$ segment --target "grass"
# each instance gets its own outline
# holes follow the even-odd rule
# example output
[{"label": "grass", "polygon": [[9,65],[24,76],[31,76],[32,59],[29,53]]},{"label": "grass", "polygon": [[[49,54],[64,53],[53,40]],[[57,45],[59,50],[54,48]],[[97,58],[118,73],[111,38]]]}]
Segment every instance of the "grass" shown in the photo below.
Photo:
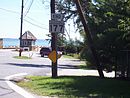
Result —
[{"label": "grass", "polygon": [[62,76],[55,79],[53,79],[50,77],[32,76],[30,77],[26,77],[31,81],[25,82],[21,82],[17,84],[28,89],[34,93],[39,94],[37,95],[55,96],[59,96],[59,98],[129,98],[130,96],[130,81],[124,81],[112,79],[106,79],[108,78],[103,79],[97,78],[99,77],[79,76]]},{"label": "grass", "polygon": [[91,70],[95,70],[97,68],[94,66],[89,64],[84,62],[83,64],[82,62],[79,66],[80,69]]},{"label": "grass", "polygon": [[80,69],[87,69],[87,70],[91,68],[87,68],[89,67],[85,64],[87,63],[81,63],[79,66]]},{"label": "grass", "polygon": [[63,55],[64,58],[75,59],[79,59],[79,55],[77,54],[66,54],[68,55]]},{"label": "grass", "polygon": [[75,58],[69,55],[63,55],[64,58],[73,59]]},{"label": "grass", "polygon": [[14,56],[14,58],[21,59],[31,59],[31,57],[23,56]]}]

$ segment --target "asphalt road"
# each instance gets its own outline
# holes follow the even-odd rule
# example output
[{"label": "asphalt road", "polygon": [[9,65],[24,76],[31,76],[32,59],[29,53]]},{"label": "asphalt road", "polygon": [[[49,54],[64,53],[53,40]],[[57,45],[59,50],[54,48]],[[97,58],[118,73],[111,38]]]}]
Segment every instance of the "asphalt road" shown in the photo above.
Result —
[{"label": "asphalt road", "polygon": [[[28,73],[30,75],[40,75],[44,76],[49,74],[50,72],[51,74],[51,62],[46,56],[45,58],[41,57],[40,56],[38,52],[23,52],[22,55],[31,56],[32,56],[32,59],[28,60],[24,60],[13,58],[14,56],[18,56],[18,52],[10,50],[6,50],[0,49],[0,98],[25,98],[14,91],[14,90],[9,87],[5,81],[6,81],[5,79],[6,77],[14,74],[23,73]],[[58,65],[58,71],[64,69],[74,69],[77,67],[75,66],[81,63],[77,60],[70,60],[62,58],[60,60],[59,58]]]},{"label": "asphalt road", "polygon": [[47,58],[41,58],[38,53],[34,52],[36,53],[25,52],[21,55],[28,55],[26,56],[32,55],[32,59],[28,60],[24,60],[12,58],[15,56],[18,56],[18,52],[9,50],[0,50],[0,98],[25,98],[23,97],[10,88],[9,87],[6,83],[5,81],[5,77],[15,74],[22,73],[28,73],[30,75],[47,75],[45,74],[50,73],[51,69],[50,70],[51,66],[49,65],[51,65],[51,61]]}]

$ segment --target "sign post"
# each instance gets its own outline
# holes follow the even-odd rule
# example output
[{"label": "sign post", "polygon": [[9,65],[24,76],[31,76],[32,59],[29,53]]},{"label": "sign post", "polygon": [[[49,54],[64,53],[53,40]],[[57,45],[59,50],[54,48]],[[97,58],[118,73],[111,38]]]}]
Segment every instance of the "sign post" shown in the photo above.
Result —
[{"label": "sign post", "polygon": [[49,31],[51,34],[51,38],[52,36],[51,40],[52,54],[51,56],[50,54],[50,58],[52,59],[52,78],[56,78],[57,76],[57,57],[58,59],[57,50],[57,33],[64,33],[64,28],[63,15],[58,13],[59,14],[55,13],[55,0],[51,0],[51,5],[50,3],[51,9],[51,20],[49,20]]},{"label": "sign post", "polygon": [[[51,45],[52,51],[56,51],[56,43],[57,35],[55,33],[51,33]],[[52,78],[56,78],[57,76],[57,59],[55,63],[53,61],[52,64]],[[55,13],[55,0],[51,0],[50,4],[51,10],[51,14],[54,13]]]}]

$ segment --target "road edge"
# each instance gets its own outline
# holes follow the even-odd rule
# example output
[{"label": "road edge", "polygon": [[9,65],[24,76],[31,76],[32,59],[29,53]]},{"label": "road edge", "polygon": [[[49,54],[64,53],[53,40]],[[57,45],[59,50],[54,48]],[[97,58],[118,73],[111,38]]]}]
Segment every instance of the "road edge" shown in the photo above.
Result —
[{"label": "road edge", "polygon": [[5,80],[8,80],[6,82],[11,89],[12,89],[19,94],[26,98],[35,98],[33,95],[22,88],[18,86],[14,83],[10,81],[12,78],[16,77],[25,76],[29,74],[27,73],[19,73],[17,74],[16,74],[5,77]]}]

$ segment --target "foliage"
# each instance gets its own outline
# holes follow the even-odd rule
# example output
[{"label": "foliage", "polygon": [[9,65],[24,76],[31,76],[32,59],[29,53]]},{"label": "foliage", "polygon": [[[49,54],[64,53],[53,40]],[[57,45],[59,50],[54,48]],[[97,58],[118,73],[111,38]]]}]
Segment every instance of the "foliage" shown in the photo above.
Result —
[{"label": "foliage", "polygon": [[32,76],[34,77],[26,77],[31,81],[24,81],[18,84],[19,85],[27,88],[34,93],[39,94],[37,95],[50,96],[57,96],[60,98],[129,98],[129,96],[130,90],[129,92],[130,87],[130,83],[129,81],[125,81],[110,79],[102,79],[98,77],[92,77],[86,76],[88,77],[82,76],[61,76],[57,78],[54,79],[50,77]]},{"label": "foliage", "polygon": [[79,54],[82,48],[83,43],[81,41],[77,40],[73,41],[75,40],[70,39],[69,41],[66,41],[65,49],[65,53],[68,54],[76,53]]},{"label": "foliage", "polygon": [[[88,0],[80,0],[83,10],[87,20],[88,24],[94,43],[95,48],[96,48],[101,65],[105,68],[112,67],[109,69],[113,69],[119,60],[120,59],[116,59],[117,55],[119,57],[121,57],[121,55],[120,51],[122,50],[129,49],[130,47],[130,43],[129,45],[130,39],[130,0],[92,0],[94,1]],[[79,29],[81,34],[84,38],[84,47],[82,51],[81,56],[91,63],[93,64],[95,63],[93,59],[93,57],[91,51],[87,45],[88,45],[87,38],[84,32],[82,24],[79,17],[78,17],[76,8],[74,3],[73,1],[75,0],[62,0],[61,5],[65,7],[62,9],[61,10],[66,14],[66,18],[75,17],[75,22],[77,25]]]}]

